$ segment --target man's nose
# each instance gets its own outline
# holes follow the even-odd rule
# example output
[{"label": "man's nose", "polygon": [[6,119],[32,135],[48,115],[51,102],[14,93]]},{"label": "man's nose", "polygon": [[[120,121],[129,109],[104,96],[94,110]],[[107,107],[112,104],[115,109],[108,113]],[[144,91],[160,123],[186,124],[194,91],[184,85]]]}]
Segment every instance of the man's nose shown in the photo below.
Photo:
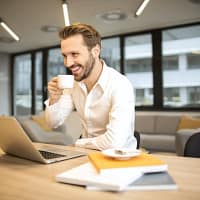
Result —
[{"label": "man's nose", "polygon": [[65,56],[64,62],[65,66],[70,67],[74,64],[74,61],[72,57],[71,56],[67,56],[66,58]]}]

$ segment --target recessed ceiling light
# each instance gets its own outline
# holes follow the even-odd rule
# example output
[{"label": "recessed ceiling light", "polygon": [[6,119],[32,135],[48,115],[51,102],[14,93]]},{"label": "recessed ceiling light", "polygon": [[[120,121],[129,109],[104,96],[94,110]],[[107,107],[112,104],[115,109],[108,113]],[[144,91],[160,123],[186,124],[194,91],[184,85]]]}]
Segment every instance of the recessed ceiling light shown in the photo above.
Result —
[{"label": "recessed ceiling light", "polygon": [[61,28],[57,26],[45,25],[41,27],[41,30],[45,32],[59,32]]},{"label": "recessed ceiling light", "polygon": [[125,20],[127,17],[127,15],[119,10],[114,10],[112,11],[111,11],[104,13],[96,15],[96,17],[101,19],[107,22],[111,22],[116,21]]}]

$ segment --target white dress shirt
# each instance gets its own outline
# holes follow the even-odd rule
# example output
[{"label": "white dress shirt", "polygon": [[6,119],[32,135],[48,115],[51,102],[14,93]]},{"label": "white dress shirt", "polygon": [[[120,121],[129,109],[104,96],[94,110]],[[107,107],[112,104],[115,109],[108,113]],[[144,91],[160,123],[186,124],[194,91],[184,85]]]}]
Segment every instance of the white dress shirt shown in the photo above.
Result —
[{"label": "white dress shirt", "polygon": [[49,106],[49,100],[45,101],[46,107],[45,114],[47,122],[50,126],[55,128],[63,124],[67,116],[75,109],[79,115],[83,128],[82,139],[78,139],[75,144],[78,146],[102,150],[112,148],[136,148],[136,140],[134,136],[134,121],[135,113],[134,94],[132,85],[128,79],[124,76],[112,68],[108,67],[103,61],[103,69],[99,79],[90,92],[88,94],[85,84],[82,82],[78,82],[74,81],[74,85],[71,94],[63,94],[59,100],[59,101],[54,104]]}]

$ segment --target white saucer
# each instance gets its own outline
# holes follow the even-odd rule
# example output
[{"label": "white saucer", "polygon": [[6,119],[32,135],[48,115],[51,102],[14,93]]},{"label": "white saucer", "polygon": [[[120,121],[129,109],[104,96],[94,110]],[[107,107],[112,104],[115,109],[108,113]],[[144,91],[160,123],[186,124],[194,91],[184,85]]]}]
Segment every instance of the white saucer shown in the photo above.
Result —
[{"label": "white saucer", "polygon": [[[103,150],[102,153],[103,155],[119,160],[125,160],[129,159],[133,157],[139,156],[141,153],[141,151],[139,150],[132,150],[124,148],[117,149],[113,148],[115,149],[111,149]],[[119,152],[119,153],[116,152],[120,151]]]}]

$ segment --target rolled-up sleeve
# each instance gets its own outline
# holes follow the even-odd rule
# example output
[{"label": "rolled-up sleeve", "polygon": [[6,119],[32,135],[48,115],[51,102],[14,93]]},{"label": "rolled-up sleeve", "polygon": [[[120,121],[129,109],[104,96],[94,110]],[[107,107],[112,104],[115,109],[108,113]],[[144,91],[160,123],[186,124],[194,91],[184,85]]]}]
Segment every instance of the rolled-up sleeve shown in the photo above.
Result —
[{"label": "rolled-up sleeve", "polygon": [[45,103],[46,107],[45,112],[45,118],[49,126],[53,128],[56,128],[63,124],[65,120],[74,109],[74,106],[73,101],[71,95],[67,94],[63,95],[62,95],[58,102],[54,103],[53,105],[49,105],[49,100],[46,100]]}]

